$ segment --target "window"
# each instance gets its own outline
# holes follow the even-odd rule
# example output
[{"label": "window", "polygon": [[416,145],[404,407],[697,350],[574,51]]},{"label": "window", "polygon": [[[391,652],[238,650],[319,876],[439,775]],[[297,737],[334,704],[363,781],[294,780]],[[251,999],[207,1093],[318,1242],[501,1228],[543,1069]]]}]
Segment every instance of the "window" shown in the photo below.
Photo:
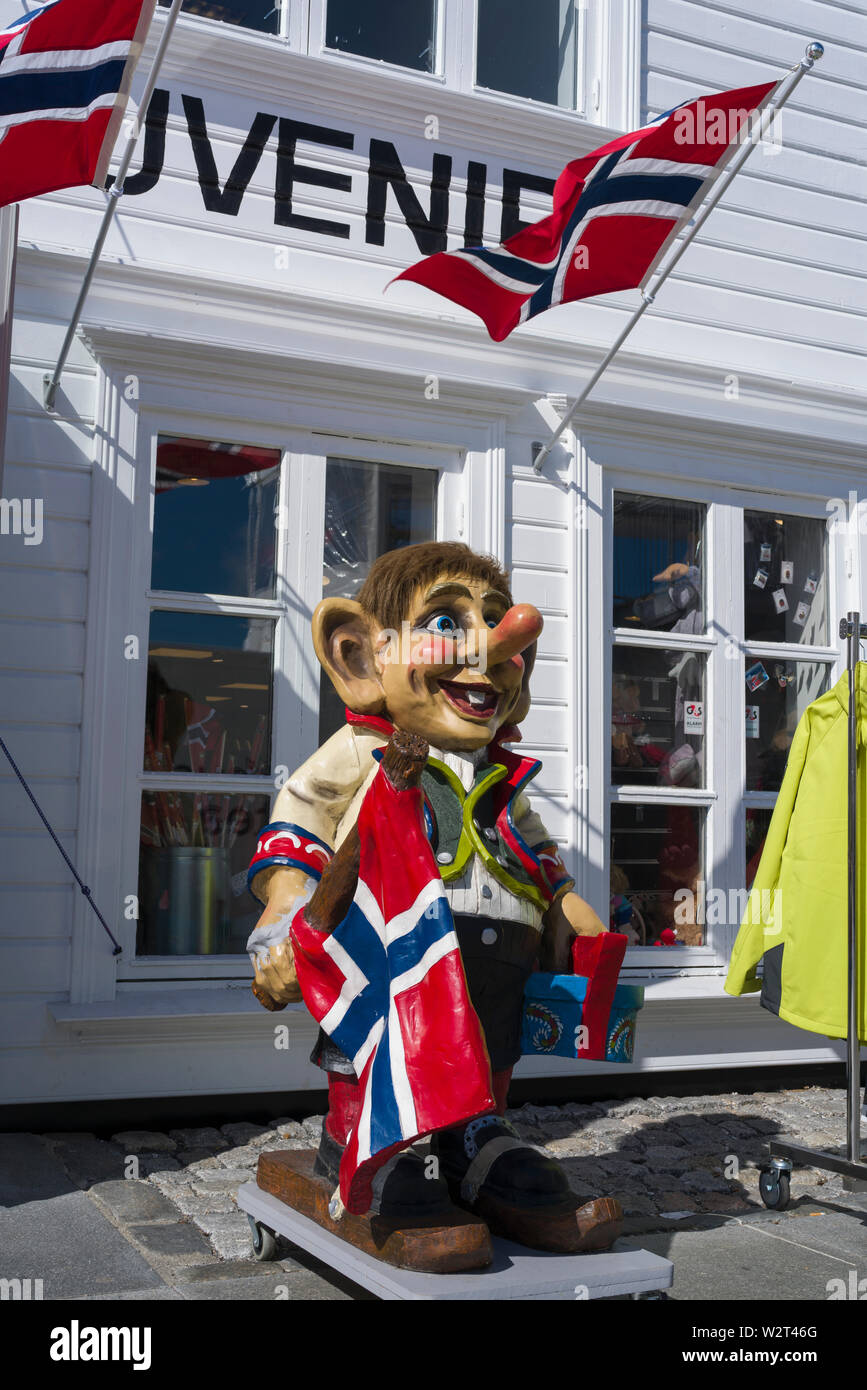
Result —
[{"label": "window", "polygon": [[325,44],[329,48],[424,72],[434,72],[436,65],[436,0],[327,0]]},{"label": "window", "polygon": [[138,951],[139,956],[240,954],[258,913],[246,892],[246,870],[259,830],[267,821],[271,797],[261,779],[270,779],[275,636],[280,614],[276,601],[275,518],[281,459],[279,450],[162,436],[158,441],[154,507],[145,728],[142,752]]},{"label": "window", "polygon": [[[282,0],[184,0],[181,11],[186,14],[197,15],[254,30],[275,34],[280,33],[280,14],[283,7]],[[172,0],[158,0],[163,7],[169,7]]]},{"label": "window", "polygon": [[[638,945],[674,948],[653,953],[655,960],[672,965],[724,959],[744,912],[746,890],[755,876],[795,729],[806,707],[828,689],[838,654],[829,644],[830,591],[825,517],[738,506],[728,492],[709,503],[635,493],[615,485],[612,495],[610,750],[610,916],[614,929],[632,928]],[[743,579],[732,560],[743,549]]]},{"label": "window", "polygon": [[638,945],[665,945],[676,938],[683,945],[703,945],[702,925],[695,920],[678,925],[678,908],[684,894],[696,894],[704,873],[706,808],[694,800],[694,792],[707,786],[706,756],[707,660],[704,565],[705,506],[618,492],[614,496],[613,581],[613,644],[611,695],[611,871],[612,914],[619,925],[631,924]]},{"label": "window", "polygon": [[519,0],[478,0],[476,80],[477,86],[575,110],[577,98],[579,6],[572,0],[538,0],[531,6]]},{"label": "window", "polygon": [[[356,597],[375,558],[391,549],[436,538],[436,470],[395,466],[332,457],[327,463],[324,537],[323,544],[323,596]],[[320,699],[320,744],[344,723],[344,708],[329,680],[322,675]]]},{"label": "window", "polygon": [[768,827],[773,799],[780,787],[794,733],[805,708],[829,688],[833,658],[830,652],[826,660],[804,659],[802,647],[827,647],[829,635],[829,606],[826,520],[771,512],[745,511],[743,521],[744,580],[745,744],[748,885],[757,868]]},{"label": "window", "polygon": [[[292,51],[374,72],[391,70],[402,82],[411,79],[467,94],[479,93],[483,101],[531,102],[579,115],[585,120],[613,128],[634,129],[640,122],[640,50],[642,5],[633,0],[538,0],[534,6],[515,0],[183,0],[183,14],[282,38]],[[158,0],[164,9],[172,0]]]}]

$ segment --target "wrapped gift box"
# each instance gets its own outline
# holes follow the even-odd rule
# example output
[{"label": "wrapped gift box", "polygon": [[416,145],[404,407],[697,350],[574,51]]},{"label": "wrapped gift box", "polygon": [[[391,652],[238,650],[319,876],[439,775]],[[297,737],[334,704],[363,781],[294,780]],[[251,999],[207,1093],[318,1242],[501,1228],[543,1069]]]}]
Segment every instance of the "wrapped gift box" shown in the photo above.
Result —
[{"label": "wrapped gift box", "polygon": [[644,991],[641,986],[617,985],[605,1029],[604,1048],[586,1044],[583,1033],[585,1001],[589,983],[587,977],[539,972],[532,975],[526,986],[522,1030],[522,1053],[589,1059],[592,1053],[606,1062],[628,1063],[633,1060],[637,1014],[643,1005]]}]

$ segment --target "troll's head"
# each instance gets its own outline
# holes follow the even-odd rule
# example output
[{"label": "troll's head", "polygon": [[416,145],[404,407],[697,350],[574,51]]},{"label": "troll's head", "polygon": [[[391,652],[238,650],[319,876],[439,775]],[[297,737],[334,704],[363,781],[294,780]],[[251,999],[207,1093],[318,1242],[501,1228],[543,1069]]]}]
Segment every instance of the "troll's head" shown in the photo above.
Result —
[{"label": "troll's head", "polygon": [[317,656],[343,702],[355,713],[380,715],[440,748],[471,750],[488,745],[502,726],[520,722],[529,711],[529,680],[543,618],[531,604],[514,605],[506,573],[496,561],[456,542],[428,542],[391,551],[375,561],[357,599],[325,598],[313,615],[313,638]]}]

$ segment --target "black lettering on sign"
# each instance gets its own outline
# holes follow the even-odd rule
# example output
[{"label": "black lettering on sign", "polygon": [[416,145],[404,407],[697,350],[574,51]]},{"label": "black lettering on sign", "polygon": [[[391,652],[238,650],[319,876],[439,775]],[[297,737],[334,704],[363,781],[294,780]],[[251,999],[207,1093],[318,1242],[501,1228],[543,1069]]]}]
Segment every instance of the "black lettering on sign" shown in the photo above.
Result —
[{"label": "black lettering on sign", "polygon": [[520,194],[523,189],[552,194],[554,187],[554,180],[548,178],[509,169],[503,169],[503,199],[500,242],[533,224],[520,220]]},{"label": "black lettering on sign", "polygon": [[278,118],[267,113],[257,113],[254,122],[223,189],[220,188],[216,165],[205,119],[203,103],[200,98],[183,95],[182,100],[198,174],[198,179],[206,210],[237,217],[245,192],[259,163],[266,144]]},{"label": "black lettering on sign", "polygon": [[[148,107],[144,131],[144,148],[141,170],[134,175],[126,178],[123,192],[128,195],[139,195],[151,191],[159,181],[164,165],[167,121],[169,108],[169,90],[156,88],[153,93]],[[106,189],[115,183],[115,175],[109,175],[106,181]]]},{"label": "black lettering on sign", "polygon": [[351,192],[351,176],[315,166],[296,164],[296,145],[298,140],[344,149],[353,150],[354,136],[350,133],[317,126],[299,121],[281,118],[279,127],[275,211],[275,223],[322,234],[349,239],[350,225],[295,213],[292,209],[293,192],[295,183],[335,189],[344,192]]},{"label": "black lettering on sign", "polygon": [[482,163],[470,161],[468,165],[464,238],[464,247],[480,246],[483,242],[487,166]]},{"label": "black lettering on sign", "polygon": [[429,255],[446,249],[450,185],[452,160],[449,156],[434,153],[432,163],[430,217],[426,217],[396,153],[394,145],[386,141],[371,138],[366,223],[366,242],[383,247],[385,243],[385,216],[388,187],[392,187],[405,222],[412,232],[420,252]]}]

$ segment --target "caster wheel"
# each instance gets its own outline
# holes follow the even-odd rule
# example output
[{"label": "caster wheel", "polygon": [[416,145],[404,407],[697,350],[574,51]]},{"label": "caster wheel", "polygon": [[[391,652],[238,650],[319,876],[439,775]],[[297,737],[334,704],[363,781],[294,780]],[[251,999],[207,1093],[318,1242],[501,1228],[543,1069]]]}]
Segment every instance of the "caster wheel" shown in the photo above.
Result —
[{"label": "caster wheel", "polygon": [[764,1171],[760,1177],[759,1191],[763,1202],[768,1209],[777,1210],[783,1210],[788,1206],[790,1195],[790,1186],[789,1175],[783,1171]]},{"label": "caster wheel", "polygon": [[272,1232],[258,1222],[248,1214],[248,1220],[251,1231],[251,1240],[253,1256],[258,1262],[269,1262],[274,1260],[276,1253],[276,1239]]}]

